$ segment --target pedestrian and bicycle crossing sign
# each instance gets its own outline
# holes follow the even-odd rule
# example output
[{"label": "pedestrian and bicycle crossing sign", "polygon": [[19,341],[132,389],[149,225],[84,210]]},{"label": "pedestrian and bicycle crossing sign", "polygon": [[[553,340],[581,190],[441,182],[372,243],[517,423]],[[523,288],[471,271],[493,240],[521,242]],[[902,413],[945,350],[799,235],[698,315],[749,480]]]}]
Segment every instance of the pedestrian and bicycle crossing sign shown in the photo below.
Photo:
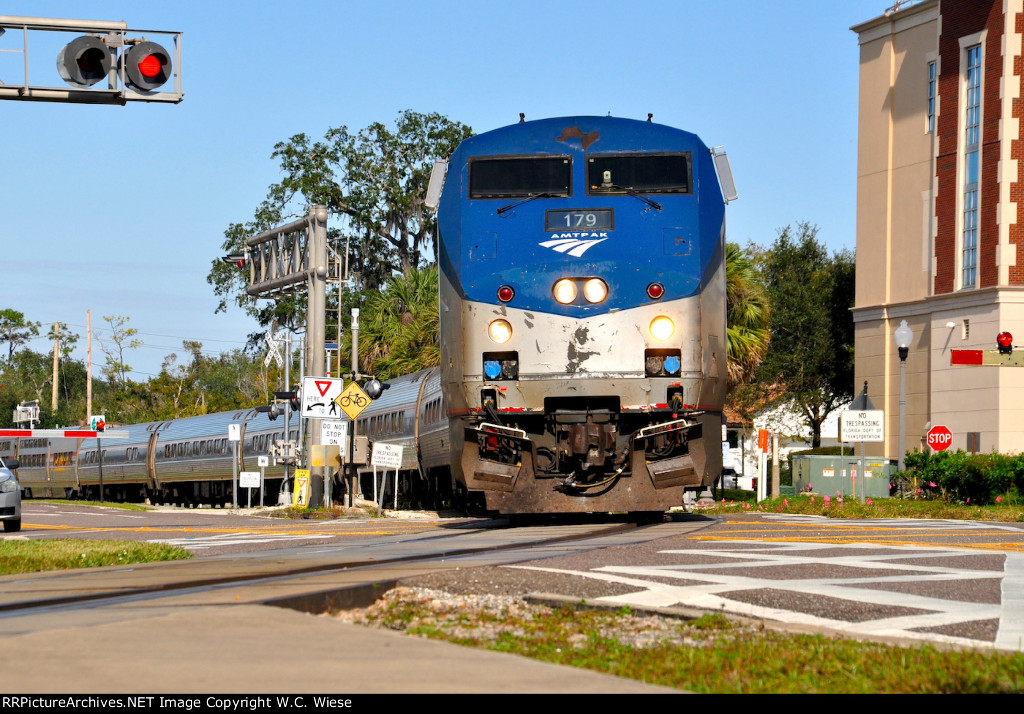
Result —
[{"label": "pedestrian and bicycle crossing sign", "polygon": [[368,407],[372,400],[358,384],[354,381],[334,400],[350,419],[355,420],[364,409]]},{"label": "pedestrian and bicycle crossing sign", "polygon": [[304,377],[302,383],[300,413],[303,418],[326,419],[340,419],[343,413],[353,420],[373,401],[355,381],[349,383],[348,387],[343,389],[343,380],[339,378],[319,377]]},{"label": "pedestrian and bicycle crossing sign", "polygon": [[335,400],[342,392],[343,380],[339,378],[319,377],[305,377],[302,381],[300,408],[300,413],[303,418],[339,418],[341,414],[339,407]]}]

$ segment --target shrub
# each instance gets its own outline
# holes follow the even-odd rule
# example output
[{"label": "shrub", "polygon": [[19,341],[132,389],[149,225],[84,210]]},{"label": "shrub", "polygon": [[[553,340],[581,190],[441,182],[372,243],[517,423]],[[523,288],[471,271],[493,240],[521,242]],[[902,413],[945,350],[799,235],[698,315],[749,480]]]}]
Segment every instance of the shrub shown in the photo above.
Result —
[{"label": "shrub", "polygon": [[947,451],[932,453],[916,451],[907,453],[905,459],[906,471],[898,476],[904,496],[915,497],[936,497],[977,505],[988,505],[996,502],[996,498],[1006,496],[1016,499],[1020,493],[1024,493],[1024,455],[1005,455],[994,452],[990,454],[969,454],[961,450]]}]

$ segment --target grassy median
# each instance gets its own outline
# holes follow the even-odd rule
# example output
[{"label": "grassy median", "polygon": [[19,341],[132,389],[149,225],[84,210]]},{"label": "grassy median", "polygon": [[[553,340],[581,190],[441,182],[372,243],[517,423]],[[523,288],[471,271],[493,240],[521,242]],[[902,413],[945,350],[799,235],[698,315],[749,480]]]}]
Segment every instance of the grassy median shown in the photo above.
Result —
[{"label": "grassy median", "polygon": [[626,608],[614,613],[575,606],[553,608],[512,599],[454,595],[415,588],[396,588],[368,609],[335,614],[344,621],[572,666],[691,692],[714,693],[1024,693],[1024,654],[944,648],[927,645],[904,647],[823,635],[790,634],[715,613],[691,620],[645,615]]}]

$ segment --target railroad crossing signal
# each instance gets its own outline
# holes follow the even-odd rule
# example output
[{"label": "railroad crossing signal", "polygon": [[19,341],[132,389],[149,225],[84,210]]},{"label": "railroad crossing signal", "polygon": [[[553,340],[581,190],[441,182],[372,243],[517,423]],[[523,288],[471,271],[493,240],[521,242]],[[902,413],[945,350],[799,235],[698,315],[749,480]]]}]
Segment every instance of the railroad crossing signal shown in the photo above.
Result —
[{"label": "railroad crossing signal", "polygon": [[[132,30],[124,22],[27,17],[0,15],[0,52],[22,55],[23,71],[6,73],[0,77],[0,99],[100,104],[125,104],[129,101],[165,102],[178,103],[183,99],[180,74],[182,33],[156,30]],[[40,52],[37,48],[53,45],[47,37],[40,37],[39,32],[56,32],[73,35],[69,41],[58,38],[58,43],[63,44],[56,57],[57,74],[67,87],[54,83],[53,66],[50,62],[30,61],[30,49],[38,56]],[[157,36],[160,42],[152,41],[143,35]],[[36,67],[48,67],[45,74]]]},{"label": "railroad crossing signal", "polygon": [[370,398],[357,383],[353,381],[349,385],[335,400],[335,401],[348,416],[353,421],[369,406],[372,400]]},{"label": "railroad crossing signal", "polygon": [[148,41],[142,41],[131,46],[122,53],[120,63],[125,75],[125,82],[134,90],[140,92],[152,92],[158,89],[168,82],[172,74],[173,64],[170,55],[165,48],[156,43]]},{"label": "railroad crossing signal", "polygon": [[85,88],[93,85],[107,77],[113,65],[113,53],[98,36],[83,36],[77,38],[62,48],[57,57],[57,69],[62,79],[72,87]]}]

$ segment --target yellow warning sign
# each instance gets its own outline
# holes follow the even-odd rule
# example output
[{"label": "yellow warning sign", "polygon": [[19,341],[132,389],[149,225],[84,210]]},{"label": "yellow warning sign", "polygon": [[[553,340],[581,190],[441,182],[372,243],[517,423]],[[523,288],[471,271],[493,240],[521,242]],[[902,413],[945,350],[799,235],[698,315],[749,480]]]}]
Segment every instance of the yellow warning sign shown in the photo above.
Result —
[{"label": "yellow warning sign", "polygon": [[310,496],[310,471],[307,469],[296,469],[294,476],[293,499],[292,507],[305,507],[308,505]]},{"label": "yellow warning sign", "polygon": [[353,381],[342,392],[335,400],[335,401],[351,420],[355,420],[362,411],[369,406],[372,401],[368,395],[361,389],[357,383]]}]

